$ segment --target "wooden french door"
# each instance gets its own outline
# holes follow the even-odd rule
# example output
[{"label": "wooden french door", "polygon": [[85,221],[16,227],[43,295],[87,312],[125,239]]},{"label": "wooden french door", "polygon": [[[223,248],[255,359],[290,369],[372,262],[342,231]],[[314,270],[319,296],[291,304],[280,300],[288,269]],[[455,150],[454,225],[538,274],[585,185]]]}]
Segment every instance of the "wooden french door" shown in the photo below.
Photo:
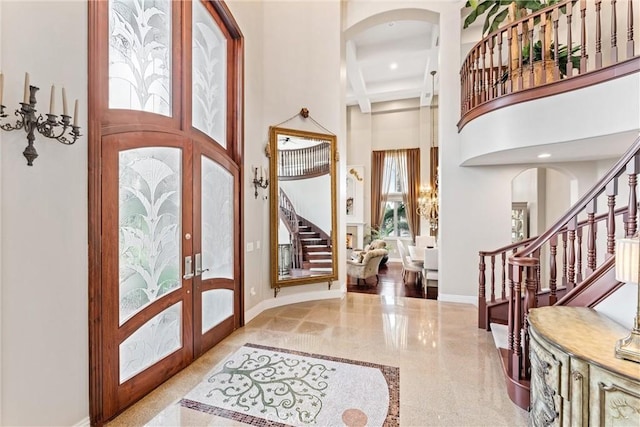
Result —
[{"label": "wooden french door", "polygon": [[238,229],[239,200],[235,195],[240,180],[237,166],[218,155],[211,145],[194,142],[184,137],[162,132],[133,132],[103,137],[103,283],[111,284],[103,289],[103,338],[108,345],[103,355],[105,364],[104,390],[105,394],[105,413],[115,413],[143,396],[232,332],[237,327],[240,308],[239,265],[235,258],[239,248],[234,231]]},{"label": "wooden french door", "polygon": [[90,263],[90,408],[92,424],[102,424],[158,386],[242,325],[242,173],[242,35],[222,0],[154,0],[91,0],[90,5],[89,93],[90,105],[89,147]]}]

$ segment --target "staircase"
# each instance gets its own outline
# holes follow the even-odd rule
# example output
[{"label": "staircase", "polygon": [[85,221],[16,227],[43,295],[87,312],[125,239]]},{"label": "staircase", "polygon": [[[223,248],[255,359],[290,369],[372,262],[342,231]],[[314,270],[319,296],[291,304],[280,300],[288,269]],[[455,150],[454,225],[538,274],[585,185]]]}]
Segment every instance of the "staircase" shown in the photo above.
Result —
[{"label": "staircase", "polygon": [[[528,313],[533,308],[550,305],[593,307],[623,285],[615,279],[615,238],[634,236],[638,229],[637,177],[640,172],[640,136],[633,143],[629,149],[596,185],[587,193],[559,220],[541,235],[491,251],[479,251],[478,327],[492,331],[503,366],[508,393],[512,401],[524,409],[529,408],[530,373],[528,323]],[[628,187],[628,204],[621,206],[616,199],[623,184]]]},{"label": "staircase", "polygon": [[329,273],[333,271],[332,258],[333,260],[332,249],[327,235],[320,230],[313,224],[303,218],[299,217],[299,232],[302,251],[303,263],[302,268],[312,272]]}]

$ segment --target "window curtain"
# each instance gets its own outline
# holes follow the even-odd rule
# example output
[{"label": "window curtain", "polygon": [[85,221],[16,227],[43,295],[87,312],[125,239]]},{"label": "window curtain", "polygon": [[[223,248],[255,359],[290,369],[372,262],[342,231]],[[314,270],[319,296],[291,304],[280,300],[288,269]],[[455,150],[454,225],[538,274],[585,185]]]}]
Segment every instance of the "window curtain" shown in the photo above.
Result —
[{"label": "window curtain", "polygon": [[394,168],[400,179],[402,187],[403,199],[406,209],[407,220],[410,234],[413,240],[420,232],[420,223],[417,211],[417,200],[419,196],[420,176],[420,149],[410,149],[391,150],[381,151],[373,151],[372,166],[372,204],[371,215],[372,227],[379,228],[382,223],[387,199],[386,195],[389,190]]},{"label": "window curtain", "polygon": [[382,199],[383,189],[383,180],[385,157],[385,151],[372,151],[372,167],[371,200],[371,227],[377,229],[380,227],[384,213],[384,206],[387,201]]},{"label": "window curtain", "polygon": [[403,197],[406,208],[407,219],[411,236],[414,241],[416,236],[420,234],[420,218],[417,212],[417,201],[419,197],[420,177],[420,150],[417,148],[406,150],[406,158],[407,184],[405,188],[405,194]]}]

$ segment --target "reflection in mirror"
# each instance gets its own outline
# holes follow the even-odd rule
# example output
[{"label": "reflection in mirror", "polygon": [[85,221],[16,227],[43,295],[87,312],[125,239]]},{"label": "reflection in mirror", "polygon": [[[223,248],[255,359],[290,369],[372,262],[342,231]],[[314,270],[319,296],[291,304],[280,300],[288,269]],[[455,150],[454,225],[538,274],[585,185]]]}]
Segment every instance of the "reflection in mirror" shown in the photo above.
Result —
[{"label": "reflection in mirror", "polygon": [[272,282],[273,288],[311,283],[336,280],[337,276],[335,189],[335,135],[330,135],[282,128],[272,127],[270,132],[271,230]]}]

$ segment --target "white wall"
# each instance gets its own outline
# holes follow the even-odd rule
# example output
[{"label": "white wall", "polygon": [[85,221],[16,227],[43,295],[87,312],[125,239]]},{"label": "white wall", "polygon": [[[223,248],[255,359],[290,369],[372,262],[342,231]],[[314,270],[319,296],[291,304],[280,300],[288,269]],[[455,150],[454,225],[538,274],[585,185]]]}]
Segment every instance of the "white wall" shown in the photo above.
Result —
[{"label": "white wall", "polygon": [[[88,417],[88,276],[87,139],[84,135],[73,146],[66,146],[38,135],[34,144],[39,154],[32,167],[28,167],[22,153],[27,142],[23,131],[2,132],[1,161],[1,190],[2,270],[1,274],[2,298],[0,311],[2,318],[2,409],[0,425],[72,425]],[[23,95],[23,83],[25,70],[31,74],[31,84],[39,87],[37,109],[47,109],[51,84],[66,88],[69,101],[80,100],[79,123],[85,136],[87,131],[87,2],[77,1],[1,2],[0,31],[2,70],[5,78],[4,101],[11,118]]]},{"label": "white wall", "polygon": [[[320,132],[324,130],[297,115],[302,107],[308,108],[312,118],[337,136],[338,145],[337,150],[342,157],[339,163],[338,186],[339,202],[337,207],[339,227],[337,246],[339,250],[338,259],[345,259],[345,171],[346,162],[345,113],[343,106],[346,81],[341,73],[341,3],[337,0],[321,0],[300,2],[278,1],[266,1],[262,3],[264,33],[260,35],[263,49],[263,66],[261,70],[251,70],[263,74],[263,98],[263,113],[261,123],[255,123],[262,128],[263,135],[267,135],[269,126],[280,125],[284,127]],[[283,288],[275,299],[269,283],[269,252],[263,251],[263,263],[267,263],[264,280],[259,286],[256,297],[259,303],[249,309],[245,316],[250,319],[264,309],[278,305],[310,299],[341,297],[346,289],[345,281],[346,277],[345,268],[339,268],[339,286],[335,286],[329,291],[326,283],[321,283]],[[264,137],[257,140],[245,139],[245,152],[261,150],[266,141]],[[246,211],[247,221],[256,220]],[[264,231],[268,237],[268,223]],[[252,239],[247,231],[246,240]],[[268,218],[268,210],[262,214]],[[247,116],[245,123],[252,121]]]},{"label": "white wall", "polygon": [[322,176],[303,180],[281,181],[278,186],[285,192],[295,207],[297,214],[310,221],[328,234],[331,234],[332,227],[330,205],[331,207],[331,178],[328,174]]},{"label": "white wall", "polygon": [[[245,265],[253,267],[243,269],[245,291],[244,296],[245,310],[250,310],[258,305],[268,293],[270,280],[269,245],[270,238],[269,205],[269,189],[258,189],[258,197],[254,198],[253,175],[251,164],[257,167],[269,165],[264,148],[268,141],[268,129],[263,126],[263,112],[264,52],[262,40],[263,24],[263,1],[250,1],[232,0],[226,2],[244,36],[244,143],[244,198],[243,202],[244,216],[244,233]],[[245,249],[249,243],[253,244],[253,250],[249,252]]]}]

